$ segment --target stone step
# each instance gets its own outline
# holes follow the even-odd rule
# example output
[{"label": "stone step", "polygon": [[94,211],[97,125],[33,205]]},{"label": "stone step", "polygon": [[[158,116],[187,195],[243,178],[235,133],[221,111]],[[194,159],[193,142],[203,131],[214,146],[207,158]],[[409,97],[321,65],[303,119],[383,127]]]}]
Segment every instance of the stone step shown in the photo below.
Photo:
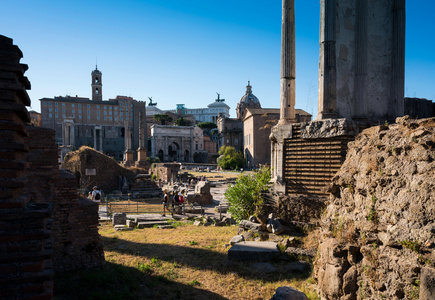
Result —
[{"label": "stone step", "polygon": [[270,261],[279,259],[280,255],[280,251],[278,250],[277,243],[273,242],[244,241],[239,243],[234,244],[228,251],[228,259],[234,261]]},{"label": "stone step", "polygon": [[138,228],[146,228],[153,227],[155,225],[166,225],[170,224],[166,221],[149,221],[145,222],[138,222],[137,225]]}]

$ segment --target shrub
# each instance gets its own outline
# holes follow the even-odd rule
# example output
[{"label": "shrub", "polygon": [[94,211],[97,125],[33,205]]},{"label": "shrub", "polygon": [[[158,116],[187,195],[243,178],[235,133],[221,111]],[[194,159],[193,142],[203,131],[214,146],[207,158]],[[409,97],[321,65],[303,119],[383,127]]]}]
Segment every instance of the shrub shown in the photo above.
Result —
[{"label": "shrub", "polygon": [[219,151],[220,156],[217,161],[219,166],[223,169],[238,169],[243,167],[244,165],[244,157],[242,153],[238,151],[233,147],[229,146],[222,146]]},{"label": "shrub", "polygon": [[230,186],[225,193],[226,198],[230,204],[229,211],[234,219],[239,221],[247,218],[253,214],[258,214],[262,212],[264,202],[261,193],[269,188],[269,182],[271,178],[271,173],[269,168],[263,167],[256,173],[252,175],[248,174],[248,175],[243,174],[239,176],[234,186]]}]

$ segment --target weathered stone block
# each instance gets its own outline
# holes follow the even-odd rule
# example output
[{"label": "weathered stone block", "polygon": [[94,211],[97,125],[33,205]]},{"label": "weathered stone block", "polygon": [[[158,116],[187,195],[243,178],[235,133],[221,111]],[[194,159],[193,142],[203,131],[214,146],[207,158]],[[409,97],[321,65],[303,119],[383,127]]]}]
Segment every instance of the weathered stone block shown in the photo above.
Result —
[{"label": "weathered stone block", "polygon": [[302,292],[292,287],[288,286],[283,286],[285,287],[278,287],[274,295],[271,299],[272,300],[308,300],[308,297]]},{"label": "weathered stone block", "polygon": [[113,226],[118,225],[126,225],[126,222],[127,218],[125,213],[114,213],[112,217],[112,224]]}]

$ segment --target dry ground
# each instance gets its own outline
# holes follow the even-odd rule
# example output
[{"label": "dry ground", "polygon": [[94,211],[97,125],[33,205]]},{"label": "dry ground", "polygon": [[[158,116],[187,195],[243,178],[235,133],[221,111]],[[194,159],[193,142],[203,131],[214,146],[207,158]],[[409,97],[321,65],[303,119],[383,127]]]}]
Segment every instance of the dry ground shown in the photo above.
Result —
[{"label": "dry ground", "polygon": [[[104,243],[106,266],[101,269],[56,275],[54,282],[55,299],[208,299],[270,299],[279,286],[291,285],[303,291],[312,299],[319,299],[314,290],[314,282],[308,271],[304,274],[291,274],[282,272],[264,274],[253,271],[250,263],[227,263],[227,244],[237,231],[237,227],[194,226],[189,223],[177,222],[176,228],[163,230],[155,228],[139,229],[129,232],[115,232],[110,223],[103,223],[99,230]],[[285,263],[279,262],[274,265],[280,270]]]}]

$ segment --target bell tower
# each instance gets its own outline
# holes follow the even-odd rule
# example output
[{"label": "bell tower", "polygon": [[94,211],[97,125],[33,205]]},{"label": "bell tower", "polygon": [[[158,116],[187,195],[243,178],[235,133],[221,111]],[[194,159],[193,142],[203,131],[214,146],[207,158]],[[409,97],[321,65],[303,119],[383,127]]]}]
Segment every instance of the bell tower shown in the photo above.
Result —
[{"label": "bell tower", "polygon": [[92,84],[91,82],[92,90],[92,100],[95,101],[102,101],[102,73],[98,69],[96,65],[95,71],[94,69],[91,74],[92,76]]}]

